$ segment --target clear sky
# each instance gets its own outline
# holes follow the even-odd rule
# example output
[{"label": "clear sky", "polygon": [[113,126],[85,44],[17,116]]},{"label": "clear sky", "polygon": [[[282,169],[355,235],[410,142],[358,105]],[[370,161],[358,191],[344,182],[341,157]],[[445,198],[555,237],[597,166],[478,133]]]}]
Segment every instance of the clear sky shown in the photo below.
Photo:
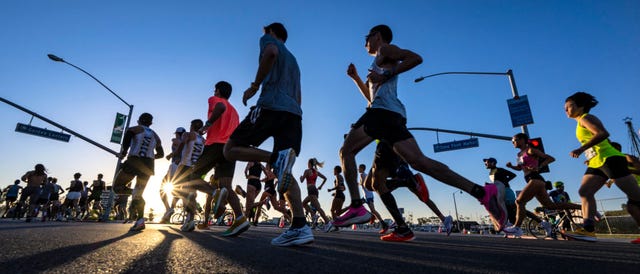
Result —
[{"label": "clear sky", "polygon": [[[568,119],[563,110],[564,99],[576,91],[586,91],[595,95],[601,104],[591,111],[603,121],[612,138],[628,149],[629,137],[623,118],[631,116],[638,125],[640,94],[640,1],[631,1],[216,1],[1,1],[0,6],[0,35],[2,43],[0,70],[0,96],[34,111],[115,150],[120,146],[108,143],[116,112],[127,113],[127,107],[92,79],[68,65],[50,61],[46,54],[53,53],[93,74],[134,107],[133,124],[143,111],[154,114],[153,128],[162,139],[165,151],[170,151],[170,141],[176,126],[186,127],[195,118],[206,119],[207,101],[217,80],[229,81],[234,87],[231,101],[243,119],[249,109],[241,104],[242,93],[254,79],[258,61],[258,42],[263,26],[276,21],[284,23],[289,33],[287,46],[297,58],[301,69],[303,94],[303,144],[293,173],[302,174],[308,158],[314,157],[326,163],[322,171],[332,181],[332,167],[339,164],[338,152],[344,135],[365,109],[365,102],[345,72],[349,63],[354,63],[362,75],[373,60],[364,50],[364,36],[373,25],[388,24],[395,33],[392,43],[420,54],[424,60],[423,64],[399,76],[399,96],[407,108],[409,127],[428,127],[511,136],[521,130],[511,126],[506,100],[511,98],[510,85],[506,76],[444,75],[413,83],[418,76],[450,71],[503,72],[512,68],[520,94],[528,95],[535,123],[529,127],[532,137],[543,137],[546,152],[558,159],[545,176],[549,181],[562,180],[574,201],[579,201],[577,190],[584,170],[583,159],[569,158],[569,152],[578,146],[575,136],[575,121]],[[0,186],[7,186],[39,162],[66,188],[74,172],[81,172],[84,180],[92,181],[98,172],[103,174],[110,185],[116,162],[115,157],[76,137],[65,143],[15,132],[16,123],[29,123],[31,116],[3,103],[0,107],[1,143]],[[515,159],[516,150],[510,142],[480,138],[480,147],[434,154],[432,144],[470,138],[466,136],[429,132],[413,132],[426,155],[443,162],[473,181],[483,183],[489,179],[481,159],[491,156],[497,158],[499,167]],[[454,214],[452,194],[457,190],[427,177],[431,196],[445,214]],[[145,193],[147,204],[159,211],[158,185],[168,166],[168,160],[156,160],[156,176],[152,178]],[[405,189],[396,194],[399,205],[417,217],[434,215]],[[459,214],[476,218],[487,214],[471,195],[456,193]],[[370,145],[357,156],[358,163],[371,164],[374,145]],[[604,189],[597,194],[598,199],[624,197],[618,189]],[[238,162],[234,184],[247,185],[242,172],[246,164]],[[324,208],[329,209],[331,195],[322,190],[319,198]],[[39,119],[34,119],[31,125],[58,130]],[[511,184],[516,191],[525,184],[520,175]]]}]

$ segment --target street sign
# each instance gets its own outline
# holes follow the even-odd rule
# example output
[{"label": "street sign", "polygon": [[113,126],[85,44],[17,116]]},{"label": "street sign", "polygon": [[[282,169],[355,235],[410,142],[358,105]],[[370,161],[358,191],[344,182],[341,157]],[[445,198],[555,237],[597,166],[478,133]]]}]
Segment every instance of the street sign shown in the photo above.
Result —
[{"label": "street sign", "polygon": [[18,132],[29,134],[33,135],[52,139],[65,142],[69,142],[71,135],[60,132],[53,131],[46,129],[33,126],[20,123],[17,123],[15,131]]},{"label": "street sign", "polygon": [[110,142],[120,144],[123,135],[125,123],[127,116],[123,114],[117,112],[116,116],[113,129],[111,138]]},{"label": "street sign", "polygon": [[442,143],[434,144],[434,151],[435,153],[453,150],[463,149],[467,148],[478,147],[479,143],[478,138],[471,138],[465,140],[455,141],[444,143]]},{"label": "street sign", "polygon": [[528,100],[527,96],[523,95],[518,98],[508,99],[507,101],[513,127],[523,126],[524,125],[533,124],[533,119]]}]

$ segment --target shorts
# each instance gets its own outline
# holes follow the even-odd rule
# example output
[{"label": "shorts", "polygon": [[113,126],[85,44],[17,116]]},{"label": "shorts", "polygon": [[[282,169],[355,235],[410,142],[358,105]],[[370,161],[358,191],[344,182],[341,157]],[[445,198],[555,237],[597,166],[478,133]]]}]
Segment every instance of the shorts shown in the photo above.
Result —
[{"label": "shorts", "polygon": [[537,172],[532,172],[524,176],[526,183],[530,182],[532,180],[540,180],[544,182],[545,182],[545,179]]},{"label": "shorts", "polygon": [[89,199],[90,201],[95,200],[100,200],[101,198],[102,191],[94,191],[94,193],[93,191],[89,197]]},{"label": "shorts", "polygon": [[39,187],[35,186],[26,186],[22,191],[21,195],[19,199],[20,202],[24,202],[29,196],[30,200],[30,204],[36,204],[36,203],[39,198],[41,190]]},{"label": "shorts", "polygon": [[340,199],[345,200],[345,196],[343,192],[341,191],[339,191],[335,193],[335,199]]},{"label": "shorts", "polygon": [[139,157],[135,156],[129,156],[126,161],[122,164],[121,169],[125,173],[137,176],[140,179],[147,179],[154,174],[154,158]]},{"label": "shorts", "polygon": [[66,200],[79,200],[81,197],[81,193],[79,192],[68,192],[66,196]]},{"label": "shorts", "polygon": [[248,179],[247,186],[251,185],[252,186],[255,188],[257,193],[259,193],[261,191],[262,185],[260,181],[260,179]]},{"label": "shorts", "polygon": [[6,198],[6,202],[7,201],[11,203],[16,201],[17,200],[17,196],[7,196]]},{"label": "shorts", "polygon": [[301,121],[302,117],[292,113],[284,111],[276,111],[265,109],[258,107],[253,107],[248,115],[239,125],[229,138],[236,144],[242,146],[253,146],[257,147],[270,137],[273,137],[273,152],[269,163],[273,163],[277,160],[278,152],[282,150],[290,148],[294,149],[297,156],[300,152],[302,137],[302,125]]},{"label": "shorts", "polygon": [[189,176],[189,180],[194,180],[200,178],[214,168],[215,168],[214,178],[224,178],[233,177],[235,169],[235,161],[230,161],[225,158],[223,154],[224,143],[215,143],[210,145],[206,145],[200,157],[193,166],[191,174]]},{"label": "shorts", "polygon": [[308,185],[307,188],[308,196],[314,196],[319,197],[319,192],[315,185]]},{"label": "shorts", "polygon": [[270,194],[274,197],[276,197],[276,192],[275,187],[274,180],[270,180],[265,182],[265,186],[264,191]]},{"label": "shorts", "polygon": [[391,145],[387,142],[381,140],[378,144],[376,148],[374,159],[374,164],[377,169],[384,169],[388,171],[390,177],[394,177],[396,175],[396,171],[402,162],[402,159],[396,154]]},{"label": "shorts", "polygon": [[55,201],[59,200],[59,194],[57,193],[52,193],[50,197],[50,201]]},{"label": "shorts", "polygon": [[47,198],[40,198],[37,200],[37,204],[40,205],[44,205],[48,203],[49,201],[49,199]]},{"label": "shorts", "polygon": [[602,166],[598,168],[589,168],[585,171],[585,175],[588,174],[595,175],[606,178],[612,179],[616,179],[621,178],[627,176],[631,174],[628,168],[628,165],[625,157],[621,156],[613,156],[607,158]]},{"label": "shorts", "polygon": [[369,108],[352,126],[353,129],[363,126],[366,134],[373,139],[383,140],[387,141],[391,145],[399,141],[414,138],[408,130],[406,126],[406,119],[398,113],[383,109],[373,108]]},{"label": "shorts", "polygon": [[374,203],[374,198],[370,197],[368,197],[367,199],[366,197],[366,202],[367,204],[371,204]]}]

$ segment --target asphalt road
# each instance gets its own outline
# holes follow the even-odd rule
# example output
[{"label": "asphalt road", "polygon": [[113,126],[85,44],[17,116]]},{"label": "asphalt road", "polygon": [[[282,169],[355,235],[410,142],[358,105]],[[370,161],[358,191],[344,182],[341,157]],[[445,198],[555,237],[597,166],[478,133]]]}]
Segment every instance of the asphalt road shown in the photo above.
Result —
[{"label": "asphalt road", "polygon": [[416,240],[410,243],[383,243],[375,231],[360,231],[344,230],[332,233],[316,232],[314,244],[301,247],[276,247],[270,245],[270,240],[282,232],[280,228],[263,226],[255,227],[235,238],[224,238],[218,235],[226,228],[219,227],[191,232],[181,232],[178,225],[148,224],[143,232],[128,232],[129,226],[117,223],[82,223],[40,222],[28,223],[2,219],[0,223],[0,273],[7,273],[260,273],[479,273],[640,273],[640,245],[629,244],[628,239],[604,239],[596,243],[525,239],[507,239],[496,236],[465,235],[453,234],[449,237],[438,233],[416,232]]}]

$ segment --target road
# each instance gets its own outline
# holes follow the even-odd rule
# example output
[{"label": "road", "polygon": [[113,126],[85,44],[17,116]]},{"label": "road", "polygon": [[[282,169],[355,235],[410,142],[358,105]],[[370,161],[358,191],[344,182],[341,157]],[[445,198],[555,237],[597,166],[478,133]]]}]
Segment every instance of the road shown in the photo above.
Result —
[{"label": "road", "polygon": [[375,231],[353,231],[349,229],[331,233],[316,232],[314,244],[301,247],[275,247],[270,245],[270,240],[282,232],[280,228],[264,226],[255,227],[235,238],[224,238],[218,235],[226,228],[219,227],[191,232],[181,232],[178,225],[148,224],[143,232],[128,232],[129,226],[117,223],[71,222],[38,222],[28,223],[3,219],[0,222],[0,273],[9,273],[221,273],[430,273],[637,273],[640,268],[640,247],[622,239],[604,239],[596,243],[525,239],[506,239],[498,236],[453,234],[449,237],[438,233],[417,232],[415,241],[408,243],[389,243],[380,241]]}]

